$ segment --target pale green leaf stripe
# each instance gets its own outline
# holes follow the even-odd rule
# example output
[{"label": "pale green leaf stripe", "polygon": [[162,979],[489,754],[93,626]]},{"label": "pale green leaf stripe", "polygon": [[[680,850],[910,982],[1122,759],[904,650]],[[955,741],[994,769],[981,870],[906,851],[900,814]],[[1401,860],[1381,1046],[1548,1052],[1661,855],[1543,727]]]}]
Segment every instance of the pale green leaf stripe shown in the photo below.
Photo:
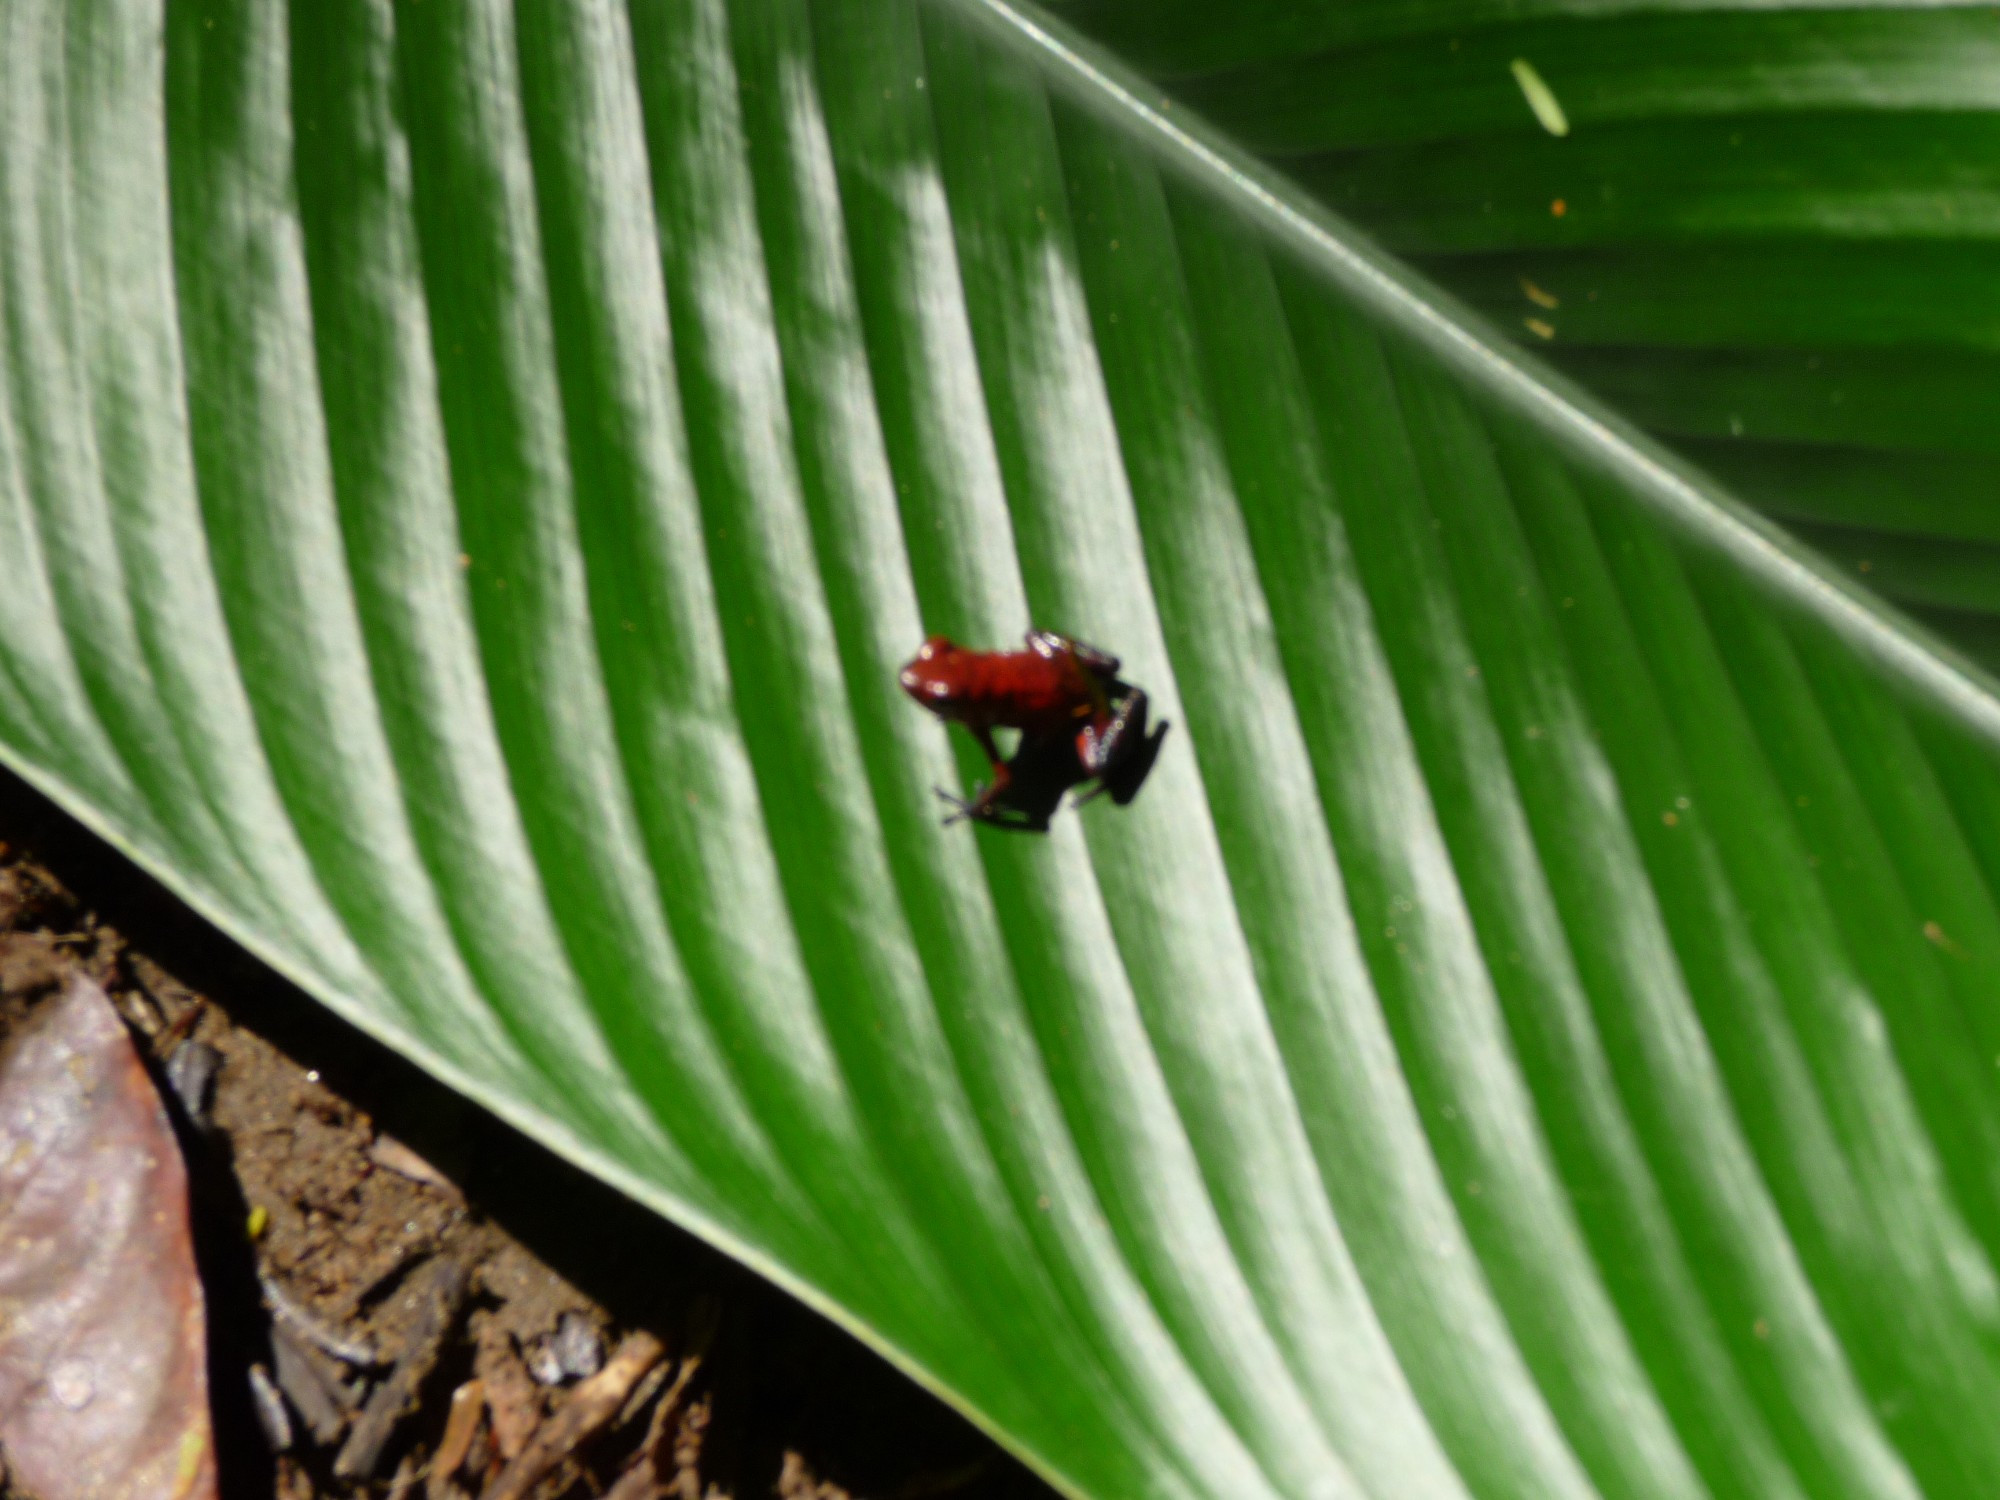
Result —
[{"label": "pale green leaf stripe", "polygon": [[[1860,1496],[1973,1495],[1995,1469],[2000,1225],[2000,1015],[2000,786],[1985,684],[1535,367],[1210,132],[1188,129],[1031,12],[972,0],[666,0],[341,6],[22,1],[0,19],[0,754],[344,1015],[853,1327],[1079,1496]],[[1045,841],[939,826],[930,792],[974,764],[895,689],[895,667],[927,630],[1001,643],[1034,619],[1113,646],[1175,728],[1140,800],[1065,816]]]}]

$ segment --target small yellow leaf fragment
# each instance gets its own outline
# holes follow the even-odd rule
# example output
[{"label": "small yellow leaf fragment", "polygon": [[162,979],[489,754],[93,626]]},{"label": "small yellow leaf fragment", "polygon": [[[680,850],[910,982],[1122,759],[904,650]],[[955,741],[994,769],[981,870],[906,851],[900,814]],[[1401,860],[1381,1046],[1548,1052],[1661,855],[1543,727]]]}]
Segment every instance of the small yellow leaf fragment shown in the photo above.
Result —
[{"label": "small yellow leaf fragment", "polygon": [[1524,318],[1523,322],[1524,326],[1538,337],[1546,341],[1553,340],[1556,335],[1556,329],[1546,321],[1536,318]]},{"label": "small yellow leaf fragment", "polygon": [[247,1219],[246,1229],[249,1238],[253,1241],[260,1239],[269,1226],[270,1214],[263,1205],[252,1206]]},{"label": "small yellow leaf fragment", "polygon": [[1934,920],[1928,920],[1923,924],[1922,932],[1925,939],[1951,956],[1963,959],[1966,956],[1964,950],[1945,932],[1940,924]]},{"label": "small yellow leaf fragment", "polygon": [[205,1428],[191,1427],[182,1433],[176,1456],[176,1473],[170,1494],[173,1500],[181,1500],[192,1492],[200,1476],[209,1447],[208,1434]]},{"label": "small yellow leaf fragment", "polygon": [[1569,133],[1569,123],[1558,99],[1530,62],[1521,57],[1510,62],[1510,69],[1536,119],[1551,136],[1564,137]]},{"label": "small yellow leaf fragment", "polygon": [[1547,310],[1554,310],[1560,308],[1561,302],[1558,296],[1544,289],[1523,275],[1518,281],[1524,296],[1535,305]]}]

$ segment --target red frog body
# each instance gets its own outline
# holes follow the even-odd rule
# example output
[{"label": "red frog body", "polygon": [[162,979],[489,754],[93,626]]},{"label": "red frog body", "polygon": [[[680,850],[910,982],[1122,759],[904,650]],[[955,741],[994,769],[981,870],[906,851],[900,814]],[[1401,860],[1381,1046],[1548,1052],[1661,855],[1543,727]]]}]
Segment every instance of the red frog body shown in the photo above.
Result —
[{"label": "red frog body", "polygon": [[1093,652],[1089,659],[1079,654],[1069,642],[1049,650],[983,651],[961,647],[940,635],[927,640],[899,678],[906,692],[942,718],[974,729],[1010,728],[1038,736],[1058,733],[1102,712],[1107,704],[1107,684],[1115,679],[1118,661]]},{"label": "red frog body", "polygon": [[[968,802],[938,791],[956,809],[946,822],[965,817],[1003,827],[1043,832],[1066,791],[1094,779],[1100,785],[1082,800],[1107,790],[1120,806],[1131,801],[1150,769],[1168,725],[1163,722],[1148,733],[1146,693],[1118,677],[1118,658],[1054,632],[1029,631],[1024,651],[983,651],[962,647],[939,635],[928,639],[898,679],[912,698],[948,722],[960,722],[975,736],[993,766],[993,780]],[[1000,756],[991,732],[1002,728],[1020,731],[1021,741],[1011,762]]]}]

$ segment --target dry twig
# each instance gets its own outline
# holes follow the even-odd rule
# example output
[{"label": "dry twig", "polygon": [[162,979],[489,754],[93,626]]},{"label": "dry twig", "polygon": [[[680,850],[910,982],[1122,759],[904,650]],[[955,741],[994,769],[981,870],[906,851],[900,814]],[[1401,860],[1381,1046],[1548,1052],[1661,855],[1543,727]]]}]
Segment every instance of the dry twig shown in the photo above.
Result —
[{"label": "dry twig", "polygon": [[628,1335],[602,1370],[575,1386],[568,1401],[539,1429],[528,1444],[485,1492],[482,1500],[519,1500],[543,1477],[616,1414],[634,1386],[665,1353],[658,1339],[642,1331]]},{"label": "dry twig", "polygon": [[444,1340],[454,1323],[468,1285],[467,1267],[451,1256],[441,1256],[429,1266],[419,1292],[422,1309],[404,1350],[389,1376],[368,1400],[333,1465],[335,1475],[344,1479],[360,1479],[372,1474],[397,1423],[414,1403],[419,1387],[435,1363]]}]

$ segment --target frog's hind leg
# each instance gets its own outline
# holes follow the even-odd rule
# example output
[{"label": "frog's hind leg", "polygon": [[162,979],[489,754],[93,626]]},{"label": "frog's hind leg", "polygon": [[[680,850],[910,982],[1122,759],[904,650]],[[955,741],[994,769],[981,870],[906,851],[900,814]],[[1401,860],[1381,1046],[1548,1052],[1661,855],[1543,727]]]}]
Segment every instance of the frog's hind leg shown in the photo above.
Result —
[{"label": "frog's hind leg", "polygon": [[1101,776],[1132,756],[1147,741],[1148,697],[1142,689],[1120,683],[1105,715],[1082,726],[1076,733],[1075,748],[1084,773],[1090,776]]},{"label": "frog's hind leg", "polygon": [[1101,786],[1110,793],[1114,804],[1122,806],[1131,802],[1150,773],[1171,723],[1163,720],[1134,745],[1132,752],[1122,761],[1107,769],[1101,779]]},{"label": "frog's hind leg", "polygon": [[1148,698],[1141,688],[1129,688],[1117,701],[1106,723],[1085,725],[1077,734],[1077,755],[1086,774],[1098,778],[1100,791],[1108,791],[1117,805],[1126,805],[1134,798],[1152,768],[1169,725],[1165,720],[1148,731]]}]

